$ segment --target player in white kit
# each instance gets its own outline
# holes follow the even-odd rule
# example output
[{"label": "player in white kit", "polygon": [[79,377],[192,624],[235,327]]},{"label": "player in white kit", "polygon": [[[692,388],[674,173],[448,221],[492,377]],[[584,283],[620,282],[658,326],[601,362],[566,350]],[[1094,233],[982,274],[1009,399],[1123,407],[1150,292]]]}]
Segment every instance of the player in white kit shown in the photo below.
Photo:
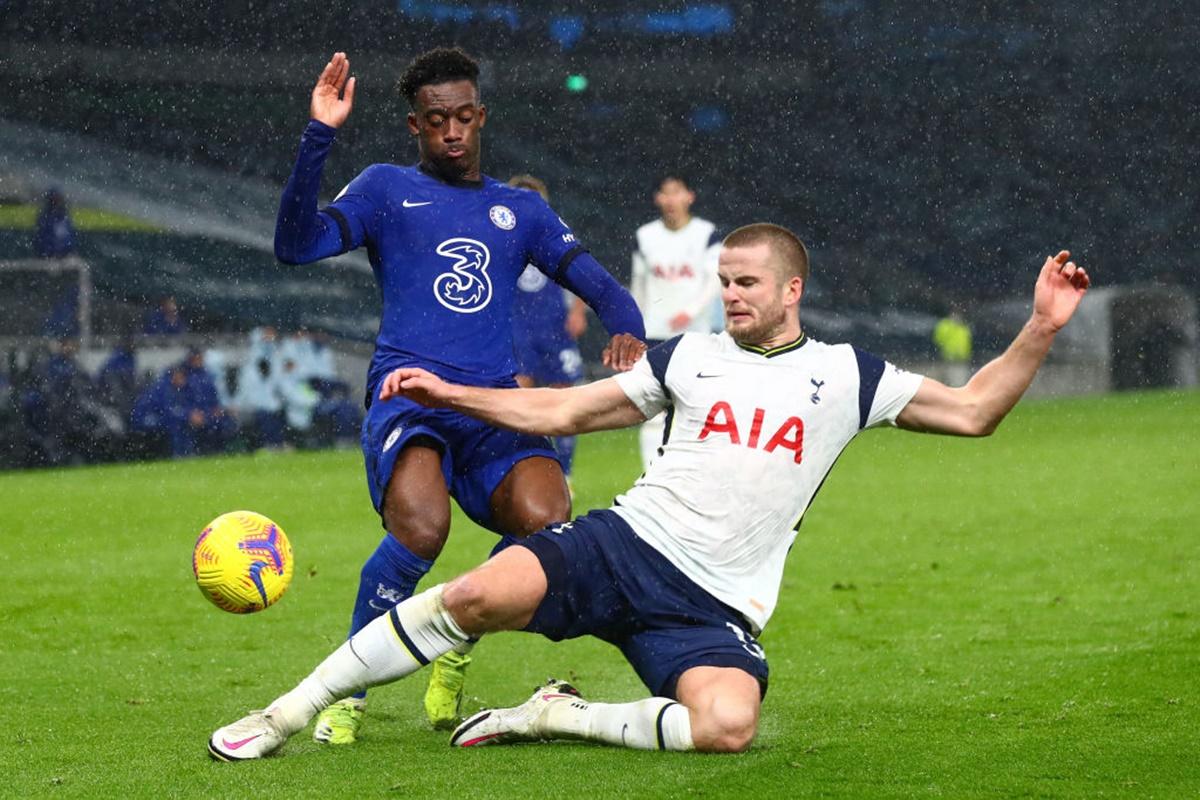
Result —
[{"label": "player in white kit", "polygon": [[[632,258],[630,291],[643,314],[646,327],[646,343],[651,347],[685,332],[709,332],[711,328],[711,309],[720,292],[717,276],[717,257],[721,240],[713,223],[690,213],[696,197],[684,176],[673,173],[661,177],[656,185],[654,200],[661,217],[638,228]],[[651,416],[639,429],[639,445],[644,469],[648,469],[663,443],[664,415]]]},{"label": "player in white kit", "polygon": [[554,435],[629,426],[667,408],[670,426],[661,458],[612,507],[536,533],[467,574],[408,599],[354,635],[299,684],[267,707],[215,732],[208,742],[211,755],[224,760],[255,758],[275,751],[326,705],[355,691],[410,674],[459,643],[491,631],[523,629],[559,639],[591,634],[618,645],[654,696],[621,704],[586,702],[565,683],[552,681],[519,707],[481,711],[459,725],[450,742],[458,747],[570,737],[641,749],[741,752],[753,741],[767,678],[766,656],[756,639],[775,607],[786,555],[803,513],[842,449],[861,430],[878,425],[964,436],[988,436],[1018,401],[1089,286],[1089,276],[1063,253],[1047,258],[1036,283],[1032,316],[1007,351],[957,389],[899,369],[847,344],[828,345],[806,338],[800,327],[798,309],[809,267],[801,240],[777,225],[757,224],[738,229],[725,240],[719,260],[727,327],[720,335],[686,333],[650,350],[631,372],[569,389],[497,389],[449,385],[419,368],[397,369],[385,379],[380,397],[404,396],[430,406],[451,408],[518,431]]}]

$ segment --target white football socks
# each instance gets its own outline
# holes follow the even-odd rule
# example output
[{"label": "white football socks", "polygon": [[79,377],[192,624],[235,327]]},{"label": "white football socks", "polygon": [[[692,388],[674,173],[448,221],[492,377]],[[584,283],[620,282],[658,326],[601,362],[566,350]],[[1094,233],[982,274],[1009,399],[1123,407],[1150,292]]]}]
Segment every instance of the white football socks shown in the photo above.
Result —
[{"label": "white football socks", "polygon": [[537,725],[537,732],[547,738],[581,739],[636,749],[686,751],[694,749],[689,712],[685,706],[665,698],[654,697],[639,701],[621,704],[593,703],[580,699],[555,701],[548,705]]},{"label": "white football socks", "polygon": [[339,647],[294,689],[275,700],[267,709],[286,734],[290,735],[304,728],[313,716],[332,703],[369,687],[394,681],[412,673],[469,639],[454,621],[444,606],[441,584],[404,601],[371,622]]}]

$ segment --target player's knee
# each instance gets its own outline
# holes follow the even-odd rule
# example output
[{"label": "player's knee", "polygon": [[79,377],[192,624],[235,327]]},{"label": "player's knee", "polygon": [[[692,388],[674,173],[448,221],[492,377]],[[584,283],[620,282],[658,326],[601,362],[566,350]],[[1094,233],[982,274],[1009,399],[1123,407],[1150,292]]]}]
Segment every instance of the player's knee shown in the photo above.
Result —
[{"label": "player's knee", "polygon": [[395,513],[385,506],[384,521],[389,533],[415,555],[427,559],[435,559],[445,544],[449,529],[449,518],[431,511],[423,514],[415,514]]},{"label": "player's knee", "polygon": [[490,596],[483,580],[475,573],[467,573],[448,583],[443,590],[443,602],[456,623],[465,631],[472,634],[485,632],[490,629],[492,618]]},{"label": "player's knee", "polygon": [[705,752],[722,753],[741,753],[749,748],[756,735],[758,716],[755,709],[728,703],[714,703],[714,704],[698,717],[693,733],[694,743],[697,749]]}]

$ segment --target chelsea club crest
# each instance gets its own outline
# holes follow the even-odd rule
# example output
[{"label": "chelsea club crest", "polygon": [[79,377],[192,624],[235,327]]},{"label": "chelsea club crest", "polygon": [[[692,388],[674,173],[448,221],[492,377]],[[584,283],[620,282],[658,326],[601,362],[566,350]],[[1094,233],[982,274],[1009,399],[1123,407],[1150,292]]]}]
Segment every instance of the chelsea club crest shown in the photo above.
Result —
[{"label": "chelsea club crest", "polygon": [[489,217],[493,224],[504,230],[512,230],[516,225],[516,216],[509,208],[503,205],[494,205],[489,210]]}]

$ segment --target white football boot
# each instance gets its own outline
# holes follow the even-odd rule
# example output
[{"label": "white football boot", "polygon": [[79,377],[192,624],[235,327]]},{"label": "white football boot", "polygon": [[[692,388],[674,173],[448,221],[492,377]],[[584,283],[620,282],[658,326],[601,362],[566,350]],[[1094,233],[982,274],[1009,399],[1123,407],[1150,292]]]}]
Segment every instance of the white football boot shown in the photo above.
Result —
[{"label": "white football boot", "polygon": [[251,760],[268,756],[280,749],[288,737],[273,718],[270,710],[253,712],[239,720],[219,729],[212,734],[208,743],[208,750],[211,757],[221,761]]},{"label": "white football boot", "polygon": [[544,685],[538,688],[527,702],[515,707],[483,710],[465,720],[454,732],[450,741],[451,746],[466,747],[536,741],[548,738],[539,728],[539,723],[546,709],[552,704],[562,702],[577,702],[581,700],[579,692],[567,682],[551,679]]}]

